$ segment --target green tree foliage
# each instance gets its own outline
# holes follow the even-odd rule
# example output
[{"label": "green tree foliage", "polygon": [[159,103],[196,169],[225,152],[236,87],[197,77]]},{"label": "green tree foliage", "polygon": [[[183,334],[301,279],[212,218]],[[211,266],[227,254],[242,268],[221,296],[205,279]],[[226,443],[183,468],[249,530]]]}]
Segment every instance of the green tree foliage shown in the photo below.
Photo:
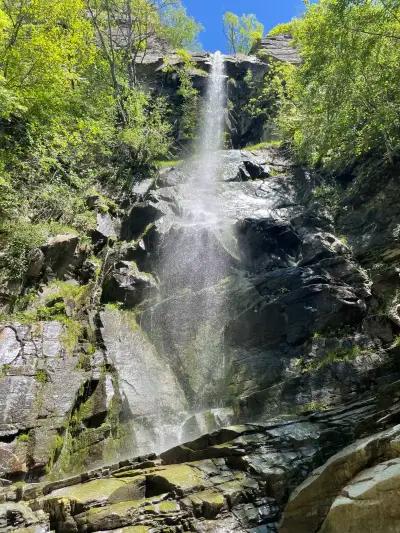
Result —
[{"label": "green tree foliage", "polygon": [[[108,66],[114,91],[117,98],[123,98],[122,92],[124,83],[132,88],[137,84],[136,71],[136,66],[146,54],[150,39],[160,32],[160,19],[158,10],[149,0],[85,0],[89,16],[95,30],[101,52]],[[124,120],[123,112],[121,108],[121,119]]]},{"label": "green tree foliage", "polygon": [[[0,148],[0,209],[1,213],[0,238],[3,252],[0,261],[17,266],[19,254],[23,257],[30,231],[32,246],[37,245],[36,235],[44,239],[52,231],[43,231],[41,224],[50,219],[60,222],[59,218],[53,218],[52,213],[43,210],[43,199],[46,194],[56,202],[74,206],[67,216],[83,229],[87,227],[88,219],[78,213],[82,208],[83,202],[77,200],[91,169],[96,150],[101,150],[99,139],[103,139],[107,130],[104,110],[100,115],[93,99],[95,91],[90,82],[90,76],[96,65],[96,50],[91,26],[86,16],[84,3],[80,0],[3,0],[0,4]],[[24,246],[18,244],[18,226],[23,235]],[[7,257],[6,249],[12,251]],[[55,194],[58,190],[63,192],[59,195]]]},{"label": "green tree foliage", "polygon": [[168,152],[170,144],[169,137],[170,128],[167,122],[167,109],[164,99],[153,97],[141,89],[137,76],[137,68],[146,55],[150,41],[161,33],[163,28],[161,24],[159,11],[155,5],[147,0],[84,0],[97,38],[100,58],[108,73],[107,77],[115,104],[115,114],[117,130],[115,134],[113,152],[119,156],[119,160],[124,162],[123,168],[119,169],[118,175],[129,175],[131,168],[150,164],[152,159],[164,157]]},{"label": "green tree foliage", "polygon": [[175,134],[179,150],[183,148],[195,138],[197,127],[199,96],[198,90],[193,85],[191,72],[195,69],[195,65],[190,54],[185,49],[181,49],[176,52],[182,61],[174,65],[168,65],[163,69],[167,73],[173,73],[177,75],[179,85],[176,91],[176,97],[173,99],[174,105],[173,115],[177,118],[175,126]]},{"label": "green tree foliage", "polygon": [[285,80],[287,73],[292,71],[287,64],[279,62],[273,62],[269,60],[270,66],[261,83],[259,79],[254,79],[251,69],[246,74],[245,81],[250,93],[248,101],[243,107],[242,112],[244,117],[247,117],[249,121],[257,119],[266,126],[267,126],[271,133],[275,134],[277,118],[280,112],[282,101],[286,99]]},{"label": "green tree foliage", "polygon": [[162,34],[175,49],[182,49],[182,48],[193,51],[201,50],[201,46],[198,40],[198,36],[201,31],[203,31],[203,26],[196,21],[193,17],[188,16],[186,10],[179,1],[178,2],[165,6],[161,13],[161,20],[164,27]]},{"label": "green tree foliage", "polygon": [[178,0],[0,0],[0,283],[11,278],[22,280],[27,266],[30,251],[44,243],[50,236],[60,232],[73,231],[85,233],[95,225],[95,214],[86,207],[87,192],[99,186],[120,189],[129,186],[135,176],[168,154],[171,141],[171,126],[169,122],[169,109],[165,99],[157,97],[139,83],[137,69],[148,49],[158,37],[165,38],[174,34],[175,44],[186,44],[195,40],[199,26],[189,17]]},{"label": "green tree foliage", "polygon": [[301,160],[334,171],[348,170],[358,163],[371,158],[382,164],[390,164],[399,156],[400,150],[400,2],[395,0],[322,0],[317,4],[310,4],[303,18],[293,21],[290,29],[302,58],[301,67],[292,67],[286,76],[287,98],[283,100],[280,116],[280,124],[284,134]]},{"label": "green tree foliage", "polygon": [[246,14],[239,16],[229,11],[224,14],[223,21],[225,35],[227,40],[230,52],[234,54],[240,53],[247,54],[249,53],[254,44],[262,38],[264,30],[263,24],[259,22],[254,14]]}]

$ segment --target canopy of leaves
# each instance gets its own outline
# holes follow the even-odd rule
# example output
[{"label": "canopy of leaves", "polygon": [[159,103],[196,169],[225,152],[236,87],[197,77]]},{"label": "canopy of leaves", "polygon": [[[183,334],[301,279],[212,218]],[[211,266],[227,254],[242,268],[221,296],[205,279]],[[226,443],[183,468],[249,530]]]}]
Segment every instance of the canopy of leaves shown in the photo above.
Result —
[{"label": "canopy of leaves", "polygon": [[280,116],[280,124],[286,137],[290,141],[301,160],[334,171],[343,171],[368,158],[372,158],[382,164],[391,163],[400,153],[400,2],[396,0],[322,0],[316,4],[310,4],[304,17],[291,23],[290,30],[303,60],[299,68],[291,68],[286,77],[287,98],[283,103]]},{"label": "canopy of leaves", "polygon": [[100,185],[115,191],[128,187],[140,172],[168,155],[171,143],[170,111],[165,99],[156,96],[140,84],[135,70],[156,38],[173,38],[175,45],[194,43],[200,26],[185,13],[178,0],[0,0],[0,283],[5,269],[12,270],[13,279],[23,278],[28,252],[55,232],[76,230],[85,233],[95,225],[95,214],[86,207],[87,193]]},{"label": "canopy of leaves", "polygon": [[198,36],[201,31],[203,31],[203,26],[196,21],[193,17],[188,16],[186,10],[179,1],[175,4],[166,6],[166,8],[161,11],[161,19],[163,26],[163,35],[174,49],[179,49],[183,48],[193,51],[201,50],[201,46],[198,40]]},{"label": "canopy of leaves", "polygon": [[234,54],[241,53],[248,54],[252,48],[254,44],[262,38],[264,30],[263,24],[259,22],[254,14],[246,14],[239,16],[231,12],[226,12],[223,18],[224,30],[227,40],[230,52]]}]

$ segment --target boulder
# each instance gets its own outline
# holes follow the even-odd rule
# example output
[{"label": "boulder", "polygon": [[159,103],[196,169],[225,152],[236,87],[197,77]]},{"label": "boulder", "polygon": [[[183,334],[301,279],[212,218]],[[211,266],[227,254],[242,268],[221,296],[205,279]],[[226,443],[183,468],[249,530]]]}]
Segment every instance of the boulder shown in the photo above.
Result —
[{"label": "boulder", "polygon": [[92,233],[92,238],[97,245],[104,245],[108,239],[116,239],[118,235],[119,230],[118,225],[118,221],[112,217],[109,213],[97,213],[96,218],[96,229]]},{"label": "boulder", "polygon": [[49,523],[46,515],[42,511],[34,512],[28,506],[21,503],[13,503],[10,502],[6,503],[0,503],[0,529],[3,531],[10,531],[43,532],[48,531]]},{"label": "boulder", "polygon": [[318,533],[350,533],[358,531],[369,533],[396,533],[400,528],[399,494],[400,490],[400,459],[397,458],[380,463],[361,472],[347,485],[342,490],[333,503],[324,522]]},{"label": "boulder", "polygon": [[42,273],[43,268],[45,264],[45,256],[42,250],[38,248],[36,248],[29,253],[28,260],[28,268],[26,276],[27,276],[28,280],[35,280],[39,278]]},{"label": "boulder", "polygon": [[[368,521],[368,516],[372,516],[377,507],[377,497],[381,504],[390,505],[386,498],[394,494],[397,502],[398,496],[395,487],[398,482],[398,461],[381,464],[382,460],[397,457],[400,452],[398,441],[400,434],[400,426],[396,426],[391,429],[363,439],[347,447],[332,457],[310,477],[294,491],[285,510],[279,533],[305,533],[316,532],[333,533],[359,531],[356,518],[361,516],[362,524],[367,524],[365,531],[395,531],[399,518],[397,514],[388,516],[379,527],[380,511],[374,513],[378,530],[373,528],[373,523]],[[348,512],[350,500],[355,515],[351,516]],[[385,492],[385,485],[389,491],[378,495],[380,486]],[[378,466],[366,470],[374,464]],[[385,530],[385,523],[390,525]]]},{"label": "boulder", "polygon": [[115,264],[111,274],[106,277],[103,284],[102,299],[103,302],[120,302],[126,307],[133,307],[141,302],[150,296],[157,286],[155,280],[151,274],[139,271],[136,263],[127,261],[120,261]]},{"label": "boulder", "polygon": [[45,257],[45,265],[53,275],[60,279],[64,279],[66,276],[71,275],[79,260],[77,253],[77,250],[79,242],[79,236],[72,234],[71,234],[53,236],[41,249]]}]

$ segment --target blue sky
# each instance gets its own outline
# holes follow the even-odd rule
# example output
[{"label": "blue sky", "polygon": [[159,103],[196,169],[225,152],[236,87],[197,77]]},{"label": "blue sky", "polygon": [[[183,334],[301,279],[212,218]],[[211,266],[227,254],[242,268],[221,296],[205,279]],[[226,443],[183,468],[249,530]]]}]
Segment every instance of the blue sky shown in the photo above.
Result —
[{"label": "blue sky", "polygon": [[226,52],[226,45],[222,27],[222,16],[225,11],[232,11],[240,15],[244,13],[254,13],[257,17],[264,25],[267,31],[277,24],[282,22],[286,22],[295,16],[300,15],[303,11],[304,5],[302,0],[182,0],[189,14],[193,16],[204,25],[205,31],[201,33],[200,40],[205,50],[210,51],[220,50]]}]

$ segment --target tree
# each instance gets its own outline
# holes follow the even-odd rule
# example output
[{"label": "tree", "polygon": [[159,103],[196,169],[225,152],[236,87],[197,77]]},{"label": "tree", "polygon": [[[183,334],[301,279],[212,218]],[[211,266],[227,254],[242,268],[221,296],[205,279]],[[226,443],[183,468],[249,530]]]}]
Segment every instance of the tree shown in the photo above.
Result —
[{"label": "tree", "polygon": [[248,54],[256,42],[262,38],[264,30],[263,24],[258,21],[255,15],[250,14],[239,16],[231,12],[226,12],[223,18],[224,32],[227,39],[230,52],[236,55],[238,53]]},{"label": "tree", "polygon": [[115,152],[120,154],[125,166],[129,167],[147,165],[155,158],[166,155],[170,146],[169,133],[171,129],[166,119],[168,112],[165,100],[153,97],[141,87],[137,75],[137,68],[145,57],[150,42],[162,32],[160,9],[172,6],[167,0],[161,5],[148,0],[85,0],[88,13],[96,34],[101,56],[108,69],[110,86],[112,90],[116,109],[116,138],[120,142]]},{"label": "tree", "polygon": [[19,0],[2,0],[0,10],[0,67],[1,71],[0,86],[0,99],[7,99],[7,105],[1,107],[4,115],[29,114],[30,120],[37,119],[43,120],[52,115],[51,111],[60,112],[70,104],[70,97],[75,96],[82,82],[89,65],[93,63],[95,54],[90,23],[84,15],[84,6],[82,0]]},{"label": "tree", "polygon": [[161,20],[164,27],[162,34],[175,49],[187,49],[192,51],[201,49],[201,46],[198,41],[198,35],[203,30],[203,26],[196,21],[193,17],[188,16],[185,8],[179,2],[175,4],[166,6],[161,12]]},{"label": "tree", "polygon": [[300,67],[291,69],[285,81],[289,97],[284,101],[280,117],[280,125],[285,136],[291,143],[298,157],[309,164],[321,166],[330,171],[350,170],[363,160],[372,159],[380,164],[391,164],[400,154],[400,122],[399,118],[400,100],[400,48],[397,41],[400,36],[400,2],[385,0],[322,0],[317,4],[310,4],[303,18],[293,21],[291,31],[302,58]]},{"label": "tree", "polygon": [[160,30],[160,20],[158,11],[154,5],[147,0],[85,0],[89,16],[95,30],[100,48],[108,65],[115,95],[121,106],[121,119],[125,121],[122,102],[123,98],[122,89],[125,82],[131,88],[136,85],[136,66],[145,56],[150,38],[157,34]]}]

